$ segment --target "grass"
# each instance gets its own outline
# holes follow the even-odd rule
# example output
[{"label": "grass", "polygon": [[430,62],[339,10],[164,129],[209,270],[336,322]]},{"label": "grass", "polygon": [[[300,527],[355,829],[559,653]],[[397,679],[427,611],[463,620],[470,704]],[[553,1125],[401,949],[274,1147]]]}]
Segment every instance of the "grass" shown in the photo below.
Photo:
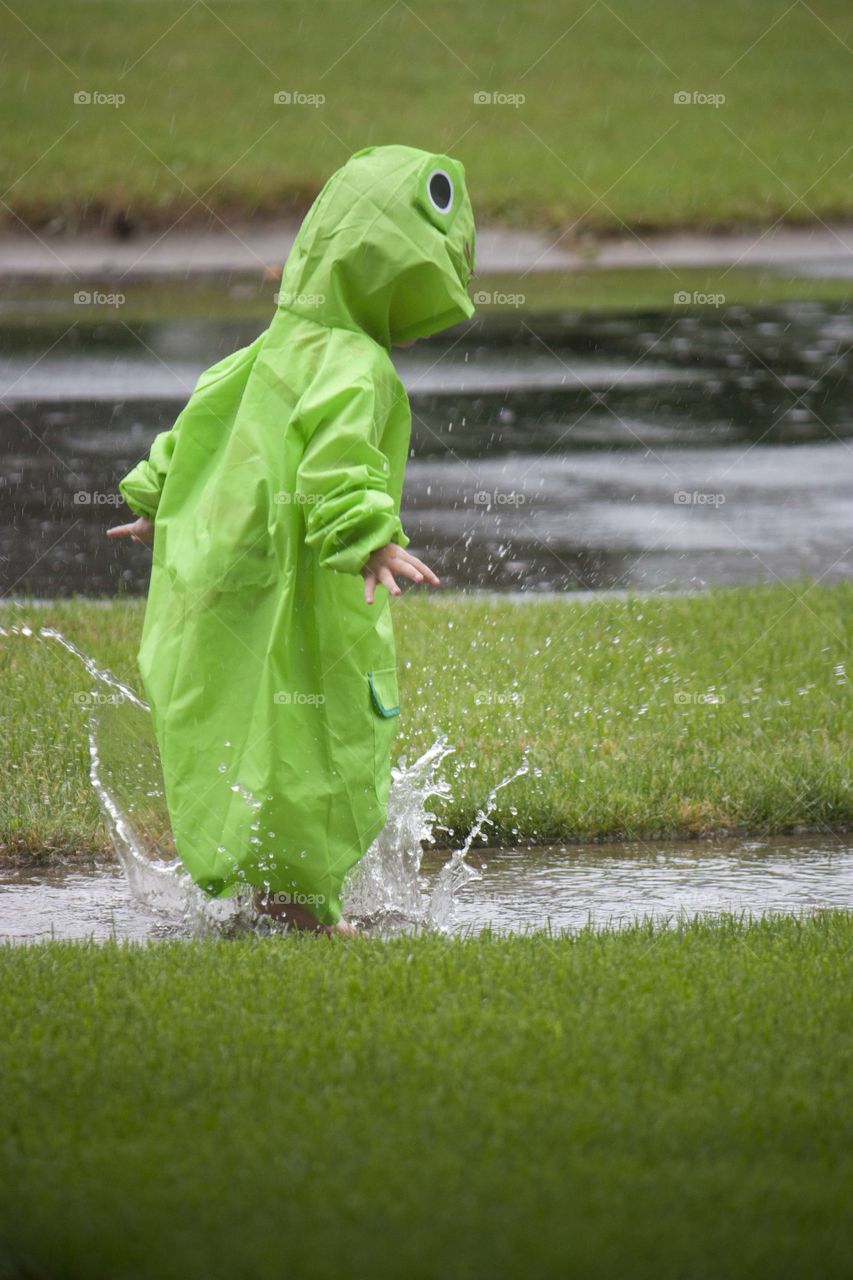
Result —
[{"label": "grass", "polygon": [[4,997],[0,1018],[2,1150],[0,1154],[0,1277],[81,1280],[370,1276],[421,1280],[530,1275],[643,1280],[849,1276],[850,1202],[853,915],[828,911],[810,918],[684,920],[669,929],[643,921],[623,932],[446,941],[436,936],[340,944],[308,939],[129,945],[51,944],[0,950]]},{"label": "grass", "polygon": [[[552,316],[557,311],[583,311],[589,313],[604,311],[670,311],[674,316],[691,310],[725,314],[724,308],[736,306],[767,306],[788,301],[847,302],[852,292],[849,279],[813,278],[787,274],[788,269],[717,268],[637,269],[607,269],[534,273],[523,275],[482,275],[475,283],[493,298],[477,307],[480,318],[499,311],[513,313],[529,321],[538,314]],[[678,294],[688,294],[690,302],[674,301]],[[524,302],[504,301],[520,295]]]},{"label": "grass", "polygon": [[[0,111],[11,122],[0,163],[0,188],[13,215],[53,232],[125,213],[139,224],[210,218],[209,209],[228,220],[303,210],[333,169],[364,145],[397,141],[457,154],[464,162],[479,219],[599,231],[772,222],[778,218],[807,223],[849,214],[851,203],[844,158],[853,14],[842,0],[787,5],[786,0],[721,0],[711,7],[666,0],[587,4],[587,0],[518,5],[509,0],[436,0],[425,13],[399,0],[335,1],[309,12],[292,0],[195,3],[178,12],[161,0],[129,7],[118,0],[92,0],[81,23],[75,8],[55,0],[35,0],[25,8],[5,6],[0,17]],[[322,105],[275,105],[274,94],[283,91],[324,96]],[[675,93],[726,95],[722,106],[674,104]],[[74,104],[79,93],[124,96],[121,105]],[[525,96],[519,105],[476,103],[477,92]]]},{"label": "grass", "polygon": [[[852,287],[848,279],[796,276],[781,270],[718,267],[663,269],[601,269],[520,273],[479,273],[473,294],[489,296],[478,304],[475,323],[492,321],[496,315],[515,316],[529,323],[539,314],[551,316],[557,311],[668,311],[677,314],[708,309],[720,315],[719,307],[769,305],[787,301],[848,302]],[[45,343],[72,324],[76,327],[97,326],[99,333],[112,328],[117,338],[127,333],[121,326],[172,321],[177,312],[183,321],[255,321],[259,331],[269,323],[274,313],[276,281],[261,281],[260,270],[256,276],[222,279],[194,278],[179,281],[133,280],[121,285],[122,304],[82,307],[73,301],[81,281],[71,284],[52,281],[10,280],[3,282],[0,295],[3,329],[8,332],[14,327],[29,335],[38,330]],[[104,293],[117,293],[115,280],[102,282]],[[688,294],[690,303],[674,302],[677,294]]]},{"label": "grass", "polygon": [[[394,752],[412,758],[445,734],[456,753],[448,760],[453,797],[436,808],[450,841],[468,832],[491,787],[528,757],[532,772],[501,792],[488,839],[501,844],[708,834],[721,830],[775,833],[806,828],[842,829],[853,821],[850,779],[850,685],[847,678],[853,586],[801,584],[715,590],[696,596],[541,600],[528,602],[409,592],[394,604],[403,717]],[[79,705],[91,682],[78,662],[55,645],[12,637],[0,639],[0,711],[7,761],[0,783],[0,845],[7,856],[108,849],[109,843],[88,782],[87,707]],[[139,688],[134,659],[144,610],[141,600],[94,602],[79,599],[46,607],[6,606],[0,622],[54,626],[122,679]]]}]

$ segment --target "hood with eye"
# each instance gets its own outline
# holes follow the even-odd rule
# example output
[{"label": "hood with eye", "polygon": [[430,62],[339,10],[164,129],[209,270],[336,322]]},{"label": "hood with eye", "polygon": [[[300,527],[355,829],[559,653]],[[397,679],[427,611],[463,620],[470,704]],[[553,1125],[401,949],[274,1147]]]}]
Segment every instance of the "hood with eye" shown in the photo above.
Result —
[{"label": "hood with eye", "polygon": [[474,306],[466,291],[474,268],[475,228],[462,164],[449,157],[397,144],[360,150],[330,178],[305,217],[283,271],[278,305],[329,326],[362,330],[385,347],[433,334],[473,315]]}]

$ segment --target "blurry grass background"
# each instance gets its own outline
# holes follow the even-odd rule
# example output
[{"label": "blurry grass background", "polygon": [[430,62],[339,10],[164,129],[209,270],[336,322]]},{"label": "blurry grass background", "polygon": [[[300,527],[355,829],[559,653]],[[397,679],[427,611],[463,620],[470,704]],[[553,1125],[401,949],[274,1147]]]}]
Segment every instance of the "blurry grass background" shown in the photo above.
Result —
[{"label": "blurry grass background", "polygon": [[464,1280],[469,1277],[576,1276],[604,1280],[776,1280],[780,1275],[833,1280],[850,1275],[851,1098],[853,915],[825,911],[814,917],[680,922],[569,936],[361,939],[352,944],[309,938],[161,942],[149,947],[58,943],[0,949],[0,1129],[0,1276],[101,1280],[359,1277]]},{"label": "blurry grass background", "polygon": [[[485,319],[484,339],[497,332],[494,320],[499,314],[504,326],[523,321],[532,327],[541,316],[553,322],[554,313],[659,312],[675,313],[674,296],[680,292],[692,295],[689,304],[677,304],[678,314],[721,314],[720,306],[768,306],[785,301],[848,302],[852,293],[850,280],[841,275],[826,278],[797,274],[799,263],[752,268],[723,266],[704,268],[617,268],[519,273],[478,272],[474,294],[484,291],[492,295],[489,301],[479,303],[475,326]],[[168,323],[178,316],[181,322],[246,321],[246,342],[250,320],[259,332],[269,324],[276,307],[277,276],[264,280],[259,272],[213,277],[137,279],[121,283],[121,306],[96,308],[98,334],[110,331],[111,342],[127,341],[125,326],[143,323]],[[74,300],[76,282],[20,278],[3,280],[0,289],[6,343],[35,335],[47,346],[63,339],[70,324],[85,331],[92,321],[81,320],[81,308]],[[116,279],[98,275],[105,292],[117,292]],[[280,270],[287,252],[283,246],[278,262],[268,264]]]},{"label": "blurry grass background", "polygon": [[[457,842],[469,830],[490,789],[528,758],[532,771],[501,792],[488,839],[497,844],[708,833],[721,830],[775,833],[804,827],[839,829],[853,820],[849,654],[853,583],[825,586],[802,583],[756,588],[716,589],[696,596],[513,601],[410,592],[391,604],[395,621],[402,715],[392,759],[404,754],[410,762],[443,734],[456,752],[445,765],[454,798],[435,807],[446,829],[442,841]],[[7,758],[0,782],[0,849],[29,855],[52,850],[104,851],[110,847],[88,780],[87,707],[77,700],[93,686],[81,663],[55,644],[11,635],[0,638],[0,720]],[[135,659],[145,606],[141,600],[72,601],[34,608],[8,606],[0,610],[0,624],[54,627],[141,693]]]},{"label": "blurry grass background", "polygon": [[[167,2],[19,0],[0,8],[0,111],[8,122],[0,166],[0,190],[7,206],[35,225],[69,229],[104,216],[166,224],[174,217],[209,218],[208,207],[229,219],[303,211],[332,170],[365,145],[398,142],[451,153],[464,161],[478,219],[601,230],[766,223],[781,218],[803,222],[849,214],[849,93],[853,11],[844,0],[720,0],[711,6],[694,0],[566,0],[516,4],[511,0],[434,0],[428,6],[381,0],[332,0],[309,7],[292,0],[201,0],[179,7]],[[120,106],[74,103],[79,94],[124,95]],[[324,97],[321,105],[273,102],[280,92]],[[477,94],[524,95],[523,103],[476,102]],[[726,96],[719,107],[692,101],[693,94]],[[673,102],[679,92],[692,98],[685,106]]]}]

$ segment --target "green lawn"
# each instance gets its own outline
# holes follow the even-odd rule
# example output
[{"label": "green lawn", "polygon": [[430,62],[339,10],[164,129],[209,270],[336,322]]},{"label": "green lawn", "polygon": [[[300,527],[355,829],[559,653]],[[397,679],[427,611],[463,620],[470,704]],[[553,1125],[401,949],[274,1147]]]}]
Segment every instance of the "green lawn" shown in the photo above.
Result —
[{"label": "green lawn", "polygon": [[[0,109],[7,120],[0,177],[5,203],[25,219],[54,231],[119,211],[164,225],[175,216],[208,217],[208,208],[229,220],[303,209],[332,170],[363,145],[397,141],[458,154],[465,164],[479,219],[601,229],[757,224],[783,217],[805,223],[850,214],[847,123],[853,11],[841,0],[691,3],[675,0],[514,4],[511,0],[438,0],[426,7],[379,0],[306,7],[289,0],[200,1],[177,8],[160,0],[130,5],[114,0],[91,0],[85,6],[37,0],[0,7]],[[74,102],[80,93],[125,99],[116,105]],[[276,106],[275,93],[312,96],[312,100]],[[695,95],[725,95],[719,107],[692,100]],[[692,98],[686,106],[673,102],[679,92]]]},{"label": "green lawn", "polygon": [[[600,269],[519,273],[479,273],[473,293],[481,297],[473,324],[504,325],[510,322],[533,324],[539,315],[553,319],[554,312],[670,312],[673,317],[705,310],[724,317],[726,306],[767,306],[786,301],[849,302],[852,287],[848,279],[799,276],[786,269],[719,268]],[[100,333],[111,329],[114,341],[127,341],[127,326],[149,323],[170,324],[178,314],[182,322],[254,322],[259,333],[274,316],[277,280],[262,281],[258,274],[222,280],[196,276],[183,280],[131,280],[121,286],[122,305],[104,305],[82,310],[74,301],[74,288],[62,281],[7,280],[0,287],[4,331],[24,330],[31,344],[35,333],[46,346],[63,337],[70,325],[79,331],[95,325]],[[103,281],[104,292],[116,292],[115,282]]]},{"label": "green lawn", "polygon": [[[402,713],[395,751],[411,759],[445,734],[457,753],[447,762],[454,797],[436,809],[455,839],[467,832],[493,785],[516,769],[526,753],[532,772],[501,792],[489,840],[499,843],[689,835],[727,829],[771,833],[805,827],[839,829],[852,821],[849,656],[853,583],[830,586],[803,584],[720,590],[690,597],[513,601],[411,592],[394,603]],[[88,781],[87,710],[78,700],[91,686],[82,666],[56,644],[0,636],[0,714],[7,760],[0,784],[0,844],[7,854],[62,850],[96,851],[110,847]],[[144,610],[140,599],[98,603],[80,600],[41,607],[0,609],[0,623],[54,626],[121,678],[139,688],[134,659]]]},{"label": "green lawn", "polygon": [[134,946],[58,944],[0,950],[0,1072],[0,1275],[6,1280],[219,1280],[292,1277],[451,1280],[578,1276],[588,1280],[720,1280],[850,1276],[850,1234],[853,915],[828,912],[811,919],[693,921],[668,930],[641,924],[625,932],[448,941],[437,937],[344,943],[302,938]]}]

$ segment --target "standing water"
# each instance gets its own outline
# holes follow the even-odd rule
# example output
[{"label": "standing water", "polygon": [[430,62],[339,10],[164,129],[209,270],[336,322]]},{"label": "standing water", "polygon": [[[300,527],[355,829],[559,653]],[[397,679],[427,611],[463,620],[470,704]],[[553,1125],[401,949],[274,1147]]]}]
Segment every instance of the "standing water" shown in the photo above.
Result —
[{"label": "standing water", "polygon": [[[80,661],[91,678],[89,730],[90,777],[131,897],[182,932],[195,935],[251,928],[276,928],[270,917],[258,917],[252,906],[252,889],[247,887],[226,898],[211,899],[198,888],[184,868],[173,843],[158,752],[148,704],[54,628],[0,628],[0,635],[55,642]],[[423,846],[434,842],[435,815],[429,809],[431,799],[451,796],[450,784],[438,772],[453,750],[442,737],[409,766],[404,758],[393,768],[387,825],[350,875],[345,888],[345,916],[365,928],[384,929],[426,927],[448,930],[452,927],[455,892],[479,873],[465,860],[472,843],[487,829],[498,793],[529,769],[526,762],[494,787],[469,836],[430,888],[421,873]],[[240,793],[252,809],[260,804],[222,762],[220,784]],[[223,742],[223,756],[231,744]]]},{"label": "standing water", "polygon": [[[848,305],[794,302],[775,305],[614,313],[549,311],[502,317],[489,311],[461,331],[394,355],[414,412],[403,499],[404,525],[415,546],[429,547],[431,564],[447,586],[463,589],[562,593],[622,589],[673,591],[810,576],[828,583],[853,577],[849,503],[853,474],[851,395],[853,388],[853,324]],[[0,309],[0,435],[6,463],[0,510],[0,589],[45,598],[146,592],[151,560],[105,538],[104,529],[122,520],[116,483],[176,420],[203,368],[255,339],[262,323],[230,317],[218,304],[210,321],[177,317],[170,296],[159,319],[132,324],[77,312],[72,325],[43,306],[20,318]]]},{"label": "standing water", "polygon": [[[617,846],[489,850],[474,846],[486,836],[499,792],[530,770],[526,761],[494,787],[463,844],[449,854],[434,849],[438,821],[431,805],[452,798],[450,746],[441,738],[411,764],[403,757],[393,769],[387,826],[351,874],[345,892],[346,914],[367,931],[381,934],[428,928],[449,932],[475,932],[489,926],[499,932],[623,925],[645,916],[664,921],[683,914],[798,912],[825,907],[853,908],[853,841],[836,835],[688,843],[638,841]],[[20,941],[54,937],[134,939],[223,935],[250,929],[275,930],[274,922],[254,915],[248,890],[226,899],[211,900],[193,884],[172,843],[158,754],[147,703],[54,628],[0,627],[0,636],[59,645],[82,663],[94,682],[89,697],[90,776],[119,861],[88,869],[14,870],[0,874],[0,937]],[[241,786],[224,769],[221,785]]]}]

